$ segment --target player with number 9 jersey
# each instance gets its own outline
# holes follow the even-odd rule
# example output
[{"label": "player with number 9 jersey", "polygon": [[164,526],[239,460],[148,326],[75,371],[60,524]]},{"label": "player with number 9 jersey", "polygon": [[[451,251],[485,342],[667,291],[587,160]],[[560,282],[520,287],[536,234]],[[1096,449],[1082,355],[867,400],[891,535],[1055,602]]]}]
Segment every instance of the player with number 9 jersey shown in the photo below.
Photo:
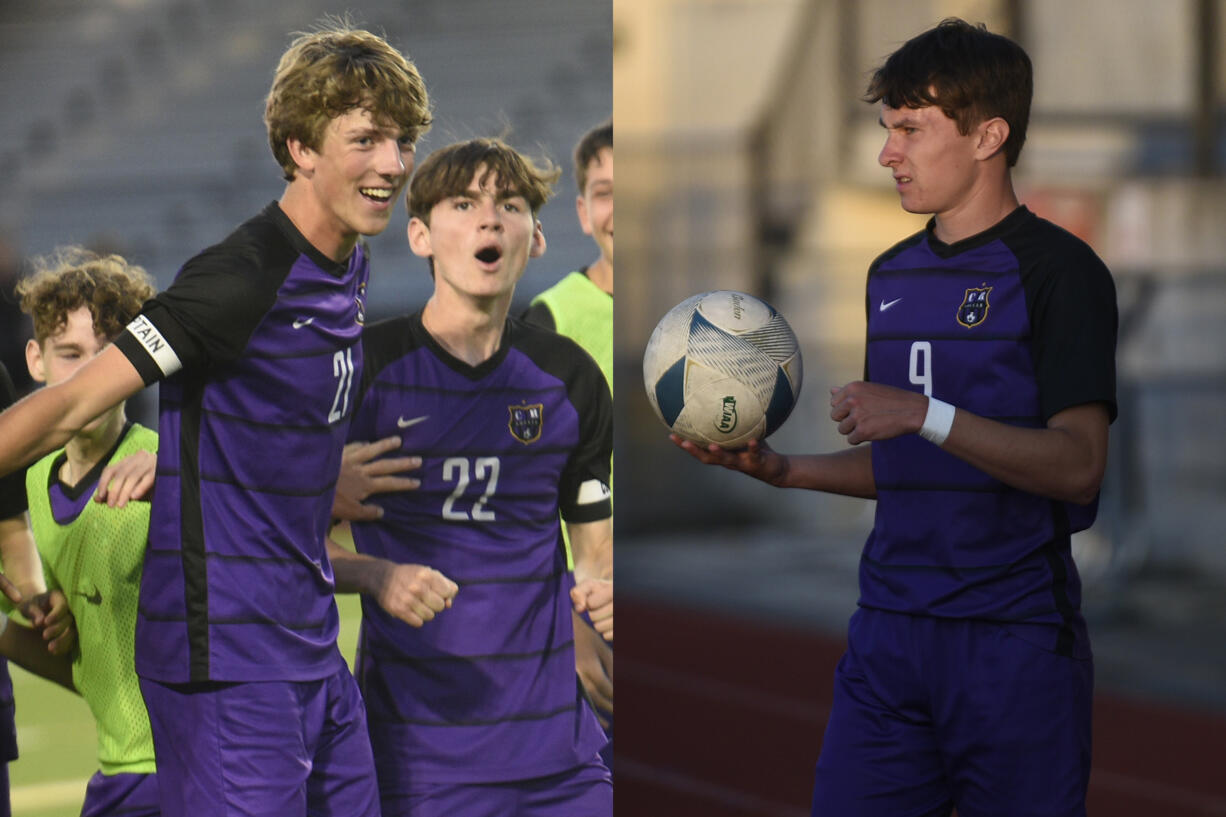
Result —
[{"label": "player with number 9 jersey", "polygon": [[[897,244],[874,262],[869,271],[866,380],[912,390],[1013,426],[1042,429],[1047,418],[1068,407],[1101,400],[1115,416],[1114,381],[1115,296],[1110,272],[1084,242],[1022,206],[989,231],[949,246],[937,240],[929,228]],[[1093,524],[1098,500],[1082,506],[1016,490],[914,434],[874,442],[871,448],[877,495],[876,519],[861,561],[861,606],[917,615],[1007,622],[1061,654],[1090,655],[1080,610],[1080,582],[1070,553],[1069,535]]]}]

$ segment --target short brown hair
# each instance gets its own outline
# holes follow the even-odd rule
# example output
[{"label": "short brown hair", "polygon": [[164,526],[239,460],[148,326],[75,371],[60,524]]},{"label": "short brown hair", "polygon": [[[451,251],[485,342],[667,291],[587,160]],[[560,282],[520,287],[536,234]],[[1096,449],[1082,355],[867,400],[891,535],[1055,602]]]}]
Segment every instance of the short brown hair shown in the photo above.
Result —
[{"label": "short brown hair", "polygon": [[601,150],[606,149],[613,150],[613,124],[611,120],[607,121],[587,132],[578,143],[574,152],[574,170],[578,191],[581,196],[585,192],[588,167],[592,161],[598,157]]},{"label": "short brown hair", "polygon": [[499,192],[521,195],[528,202],[534,217],[553,194],[553,187],[562,171],[546,159],[540,166],[498,138],[476,138],[446,146],[432,153],[416,169],[407,192],[407,205],[411,217],[416,217],[428,224],[430,212],[443,199],[465,193],[479,168],[484,167],[484,173],[479,182],[484,183],[490,174],[496,175]]},{"label": "short brown hair", "polygon": [[36,341],[41,345],[49,338],[65,328],[69,314],[83,306],[88,307],[97,333],[112,341],[139,312],[143,303],[155,294],[152,280],[144,269],[115,254],[100,255],[77,246],[66,246],[33,261],[34,270],[17,283],[16,292],[20,297],[22,310],[32,316]]},{"label": "short brown hair", "polygon": [[892,108],[938,106],[946,116],[955,121],[961,134],[966,136],[975,125],[997,116],[1008,122],[1010,132],[1004,146],[1008,167],[1016,164],[1026,137],[1033,88],[1032,65],[1027,53],[1014,41],[957,18],[948,18],[933,28],[914,37],[889,56],[873,75],[864,98],[869,103],[882,102]]},{"label": "short brown hair", "polygon": [[318,151],[328,122],[355,108],[367,108],[378,123],[398,125],[403,136],[415,143],[433,122],[426,86],[414,64],[378,35],[351,27],[343,20],[327,20],[314,32],[300,33],[280,59],[266,102],[264,118],[270,145],[286,180],[293,180],[297,167],[289,152],[286,140],[295,139]]}]

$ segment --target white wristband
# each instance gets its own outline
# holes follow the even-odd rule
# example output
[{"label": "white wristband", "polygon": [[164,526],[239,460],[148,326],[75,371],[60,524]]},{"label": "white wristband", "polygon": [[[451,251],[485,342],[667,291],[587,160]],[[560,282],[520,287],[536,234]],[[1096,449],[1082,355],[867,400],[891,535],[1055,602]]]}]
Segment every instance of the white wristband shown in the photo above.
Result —
[{"label": "white wristband", "polygon": [[924,438],[938,446],[943,444],[951,430],[956,410],[953,405],[929,396],[927,412],[921,428],[918,433]]},{"label": "white wristband", "polygon": [[9,624],[10,620],[9,616],[0,612],[0,637],[5,632]]}]

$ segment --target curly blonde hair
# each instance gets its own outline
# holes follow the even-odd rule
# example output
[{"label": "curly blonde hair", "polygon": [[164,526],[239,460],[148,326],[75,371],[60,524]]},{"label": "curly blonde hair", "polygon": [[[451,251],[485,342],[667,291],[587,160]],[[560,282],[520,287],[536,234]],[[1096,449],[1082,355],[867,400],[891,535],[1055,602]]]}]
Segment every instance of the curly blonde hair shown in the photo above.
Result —
[{"label": "curly blonde hair", "polygon": [[139,312],[143,303],[156,293],[150,277],[142,267],[131,264],[117,254],[101,255],[77,246],[60,247],[50,255],[34,259],[32,271],[16,284],[22,311],[32,316],[36,341],[41,345],[66,327],[69,314],[83,306],[88,307],[97,333],[112,341]]},{"label": "curly blonde hair", "polygon": [[280,59],[266,102],[264,118],[270,145],[287,181],[293,180],[298,167],[290,155],[287,140],[294,138],[313,150],[319,151],[326,127],[333,119],[355,108],[367,109],[378,124],[399,126],[402,137],[415,142],[430,128],[432,117],[426,86],[414,64],[381,37],[352,27],[345,19],[327,19],[315,32],[300,33]]}]

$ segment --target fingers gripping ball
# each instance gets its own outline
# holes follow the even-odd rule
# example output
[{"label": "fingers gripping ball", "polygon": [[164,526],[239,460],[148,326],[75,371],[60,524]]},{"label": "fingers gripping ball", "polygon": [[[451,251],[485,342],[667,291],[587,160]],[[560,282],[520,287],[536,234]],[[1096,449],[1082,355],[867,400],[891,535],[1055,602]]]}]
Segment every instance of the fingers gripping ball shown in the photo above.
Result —
[{"label": "fingers gripping ball", "polygon": [[764,439],[782,425],[795,405],[802,384],[802,360],[796,337],[786,320],[771,305],[746,293],[719,290],[692,296],[671,309],[659,322],[648,341],[642,365],[648,398],[658,417],[677,435],[702,445],[713,443],[725,448],[739,448],[753,438]]}]

